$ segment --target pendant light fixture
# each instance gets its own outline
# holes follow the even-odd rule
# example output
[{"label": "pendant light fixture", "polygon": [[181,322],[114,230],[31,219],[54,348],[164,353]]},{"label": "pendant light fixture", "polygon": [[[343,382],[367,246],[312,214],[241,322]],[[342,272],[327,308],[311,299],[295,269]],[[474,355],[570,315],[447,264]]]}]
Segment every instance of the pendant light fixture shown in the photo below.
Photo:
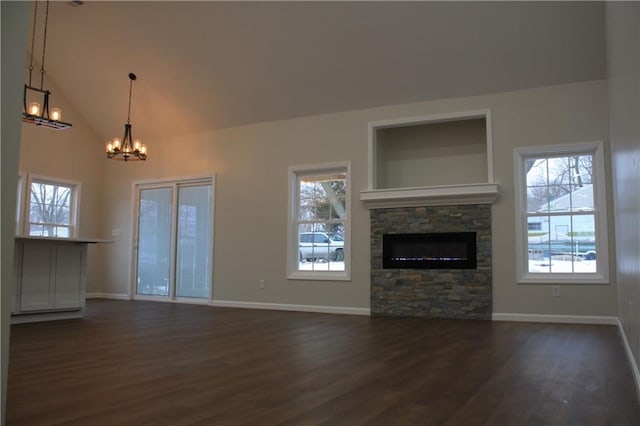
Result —
[{"label": "pendant light fixture", "polygon": [[146,146],[138,139],[132,140],[132,134],[130,120],[132,86],[133,82],[138,77],[133,73],[129,73],[130,84],[129,97],[129,101],[127,121],[125,125],[125,131],[122,140],[117,137],[106,143],[106,154],[107,158],[124,161],[131,161],[146,160],[147,156]]},{"label": "pendant light fixture", "polygon": [[58,108],[49,109],[49,103],[51,91],[44,89],[45,63],[46,47],[48,23],[49,0],[46,1],[46,6],[43,35],[40,85],[39,88],[32,86],[32,78],[37,17],[38,11],[38,1],[36,0],[34,5],[33,26],[31,45],[31,58],[29,68],[29,77],[28,84],[24,85],[23,106],[23,111],[22,116],[23,122],[34,124],[38,126],[60,130],[72,127],[71,123],[62,122],[62,110]]}]

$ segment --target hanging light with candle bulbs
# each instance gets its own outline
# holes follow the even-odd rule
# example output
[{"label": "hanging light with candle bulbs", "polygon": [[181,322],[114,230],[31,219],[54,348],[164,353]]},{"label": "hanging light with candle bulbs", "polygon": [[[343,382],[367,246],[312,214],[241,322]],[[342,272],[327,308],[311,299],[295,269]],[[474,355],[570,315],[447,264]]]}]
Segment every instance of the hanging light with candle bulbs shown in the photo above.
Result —
[{"label": "hanging light with candle bulbs", "polygon": [[130,84],[129,97],[129,101],[127,121],[125,125],[125,131],[122,139],[116,137],[106,143],[106,154],[107,158],[125,161],[134,161],[141,160],[143,161],[147,159],[147,150],[145,145],[139,140],[132,137],[132,127],[130,121],[132,86],[133,82],[138,77],[133,73],[129,73]]},{"label": "hanging light with candle bulbs", "polygon": [[32,38],[31,43],[31,59],[29,67],[29,77],[28,84],[24,84],[23,109],[22,118],[24,122],[34,124],[38,126],[60,130],[72,127],[72,123],[62,122],[62,111],[59,107],[49,109],[49,103],[51,92],[44,88],[46,47],[48,24],[49,0],[46,1],[46,5],[42,47],[42,56],[40,74],[40,84],[39,88],[32,85],[32,77],[34,57],[35,40],[37,24],[38,6],[38,1],[36,0],[34,6]]}]

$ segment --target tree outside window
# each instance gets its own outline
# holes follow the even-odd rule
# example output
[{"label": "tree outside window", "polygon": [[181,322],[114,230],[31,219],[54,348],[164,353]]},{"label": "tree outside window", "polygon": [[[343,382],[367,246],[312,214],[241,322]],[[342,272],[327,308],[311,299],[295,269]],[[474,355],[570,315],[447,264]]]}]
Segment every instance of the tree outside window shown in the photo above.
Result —
[{"label": "tree outside window", "polygon": [[28,234],[32,236],[71,238],[74,233],[74,217],[75,195],[76,186],[72,184],[58,183],[47,181],[43,181],[32,179],[30,183],[29,193],[28,216]]},{"label": "tree outside window", "polygon": [[528,232],[528,251],[531,255],[528,265],[528,272],[549,273],[597,272],[594,200],[593,181],[593,154],[556,157],[540,157],[527,160],[527,215],[529,228],[535,223],[541,229]]}]

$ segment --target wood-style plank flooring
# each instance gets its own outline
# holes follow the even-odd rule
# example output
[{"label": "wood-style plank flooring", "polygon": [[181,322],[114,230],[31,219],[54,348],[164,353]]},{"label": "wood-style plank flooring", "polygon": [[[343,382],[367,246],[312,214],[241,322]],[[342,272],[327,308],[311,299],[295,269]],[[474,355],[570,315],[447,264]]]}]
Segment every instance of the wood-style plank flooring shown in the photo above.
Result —
[{"label": "wood-style plank flooring", "polygon": [[640,406],[618,329],[613,326],[534,324],[499,322],[383,318],[221,308],[163,303],[89,300],[84,319],[12,326],[6,425],[361,425],[640,425]]}]

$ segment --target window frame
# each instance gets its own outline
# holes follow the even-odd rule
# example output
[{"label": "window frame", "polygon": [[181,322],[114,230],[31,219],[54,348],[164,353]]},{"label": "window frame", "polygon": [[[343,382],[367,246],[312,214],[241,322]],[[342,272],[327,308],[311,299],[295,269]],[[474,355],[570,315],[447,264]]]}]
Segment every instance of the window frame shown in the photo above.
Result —
[{"label": "window frame", "polygon": [[[351,242],[351,161],[337,162],[300,166],[292,166],[288,168],[289,194],[288,198],[287,255],[287,279],[294,280],[346,281],[351,281],[351,258],[350,254]],[[344,226],[344,243],[343,250],[345,267],[343,271],[302,271],[298,269],[298,258],[299,250],[298,233],[299,221],[298,217],[299,197],[298,177],[303,176],[311,176],[338,172],[336,173],[345,173],[346,194],[345,199],[345,209],[347,216],[343,222]]]},{"label": "window frame", "polygon": [[21,235],[23,231],[23,221],[24,201],[23,201],[25,190],[25,180],[24,173],[20,172],[18,173],[17,187],[16,204],[15,229],[16,235]]},{"label": "window frame", "polygon": [[[610,284],[607,204],[604,153],[604,145],[602,141],[597,142],[518,148],[514,149],[515,195],[515,202],[516,264],[517,284]],[[576,154],[593,154],[593,177],[592,181],[594,194],[594,213],[596,241],[596,273],[588,273],[572,272],[566,273],[536,273],[528,272],[528,236],[526,174],[525,159],[552,156],[574,155]],[[566,216],[573,216],[572,212],[567,212]]]},{"label": "window frame", "polygon": [[30,229],[32,222],[30,221],[31,199],[31,187],[33,182],[48,185],[71,187],[71,197],[69,209],[70,218],[69,221],[69,237],[57,236],[52,237],[48,236],[41,238],[54,238],[69,239],[78,238],[79,228],[79,211],[81,191],[81,183],[77,181],[32,174],[27,174],[27,179],[20,179],[26,182],[20,189],[21,195],[21,201],[20,208],[22,213],[20,220],[21,222],[20,227],[23,236],[31,236]]}]

